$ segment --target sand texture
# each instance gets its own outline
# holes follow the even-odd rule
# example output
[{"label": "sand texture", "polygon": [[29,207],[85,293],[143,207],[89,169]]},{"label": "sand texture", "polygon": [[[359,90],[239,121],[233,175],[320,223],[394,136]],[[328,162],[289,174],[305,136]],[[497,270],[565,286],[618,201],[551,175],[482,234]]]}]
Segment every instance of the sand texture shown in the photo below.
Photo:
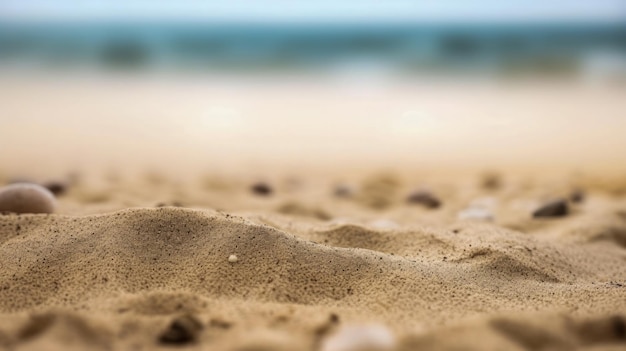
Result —
[{"label": "sand texture", "polygon": [[[463,176],[454,179],[406,177],[392,172],[351,178],[269,177],[270,193],[256,193],[249,188],[256,180],[213,175],[182,183],[157,174],[132,178],[111,174],[94,181],[75,181],[59,199],[56,214],[4,214],[0,216],[0,349],[11,350],[146,350],[179,348],[193,350],[329,350],[326,340],[346,326],[375,324],[388,328],[394,336],[396,350],[626,350],[626,201],[622,184],[541,179],[536,177],[491,179]],[[533,211],[551,199],[571,197],[574,188],[584,188],[584,199],[567,200],[568,214],[562,217],[532,218]],[[437,209],[406,201],[408,194],[422,185],[442,202]],[[467,207],[480,208],[479,214],[459,215]],[[332,190],[340,179],[345,185],[340,191]],[[482,216],[487,211],[494,220]]]}]

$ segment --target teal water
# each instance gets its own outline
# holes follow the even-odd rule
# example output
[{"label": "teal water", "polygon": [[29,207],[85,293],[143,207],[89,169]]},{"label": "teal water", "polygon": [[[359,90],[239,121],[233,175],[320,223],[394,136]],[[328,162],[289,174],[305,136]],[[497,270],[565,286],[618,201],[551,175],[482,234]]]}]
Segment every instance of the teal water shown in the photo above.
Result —
[{"label": "teal water", "polygon": [[314,25],[284,24],[276,25],[149,23],[138,24],[118,23],[76,24],[0,24],[0,66],[28,69],[71,69],[87,67],[98,70],[112,69],[193,71],[214,70],[236,71],[265,70],[331,71],[341,67],[361,66],[406,74],[425,71],[462,71],[507,73],[516,72],[575,73],[592,61],[626,62],[626,24],[553,24],[443,25],[397,24],[362,25]]}]

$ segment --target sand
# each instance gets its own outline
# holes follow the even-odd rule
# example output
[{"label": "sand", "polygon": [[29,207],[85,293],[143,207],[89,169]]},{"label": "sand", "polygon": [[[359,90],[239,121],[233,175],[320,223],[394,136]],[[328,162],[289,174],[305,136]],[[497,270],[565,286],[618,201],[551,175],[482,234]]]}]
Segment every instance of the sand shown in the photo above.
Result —
[{"label": "sand", "polygon": [[[293,350],[336,351],[355,338],[390,350],[626,350],[626,163],[624,159],[624,88],[581,86],[569,83],[435,82],[320,82],[310,77],[288,81],[261,80],[244,83],[229,78],[75,77],[4,77],[0,82],[0,187],[16,180],[58,185],[55,214],[0,214],[0,350]],[[532,218],[538,209],[558,199],[566,199],[565,216]]]},{"label": "sand", "polygon": [[[446,181],[386,172],[341,180],[355,191],[348,196],[336,197],[333,190],[338,178],[276,177],[265,180],[274,192],[262,196],[250,190],[256,179],[206,175],[185,183],[158,175],[83,178],[59,198],[57,214],[3,214],[0,222],[0,347],[9,350],[119,349],[124,350],[168,349],[179,344],[191,350],[319,350],[327,339],[345,327],[375,324],[387,329],[395,336],[397,350],[617,350],[626,348],[626,204],[622,183],[602,183],[579,177],[576,187],[586,190],[583,202],[568,202],[570,214],[556,218],[532,218],[532,211],[550,199],[567,196],[575,187],[566,181],[558,186],[540,179],[502,176],[501,187],[485,189],[479,176]],[[441,199],[442,207],[434,209],[407,202],[405,197],[419,184],[426,184]],[[458,213],[473,202],[475,206],[490,206],[495,221],[458,219]]]}]

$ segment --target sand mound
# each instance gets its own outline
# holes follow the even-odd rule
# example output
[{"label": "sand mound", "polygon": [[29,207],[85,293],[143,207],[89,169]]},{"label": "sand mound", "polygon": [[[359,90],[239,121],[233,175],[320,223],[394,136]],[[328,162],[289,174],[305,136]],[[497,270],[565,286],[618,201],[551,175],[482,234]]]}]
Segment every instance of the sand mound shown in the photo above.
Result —
[{"label": "sand mound", "polygon": [[[546,332],[559,348],[586,344],[588,340],[564,342],[573,331],[571,325],[552,332],[541,325],[535,334],[525,318],[515,321],[488,319],[494,314],[541,311],[584,316],[593,314],[626,313],[624,254],[619,244],[620,232],[606,239],[586,229],[583,241],[521,233],[486,224],[445,227],[402,227],[398,229],[376,229],[366,225],[314,223],[299,227],[291,233],[241,217],[208,210],[166,207],[125,210],[101,215],[77,216],[51,215],[0,215],[0,304],[0,346],[39,349],[46,346],[62,348],[68,338],[82,346],[125,348],[138,344],[156,346],[175,316],[190,314],[202,327],[193,343],[233,349],[263,344],[268,349],[312,349],[331,328],[325,327],[331,314],[346,324],[370,320],[387,323],[399,335],[406,335],[399,347],[451,348],[451,341],[437,333],[460,333],[443,329],[424,335],[417,331],[475,318],[488,322],[461,328],[459,345],[470,344],[469,335],[486,334],[500,348],[539,349],[552,343],[533,343]],[[611,322],[601,327],[597,333],[610,335]],[[285,218],[265,213],[264,217],[279,223]],[[514,332],[518,324],[531,334]],[[229,262],[229,255],[237,255],[237,262]],[[603,342],[614,339],[591,336]]]},{"label": "sand mound", "polygon": [[[2,248],[3,267],[14,268],[2,272],[2,281],[6,286],[0,308],[5,311],[21,310],[45,303],[49,306],[62,306],[74,304],[88,296],[120,289],[132,293],[169,287],[183,289],[210,296],[241,297],[253,296],[260,300],[309,304],[344,298],[347,290],[337,288],[349,284],[358,285],[371,268],[372,253],[356,255],[307,242],[269,227],[255,225],[241,218],[176,208],[162,208],[123,211],[107,215],[78,218],[55,216],[4,216],[3,220],[18,220],[13,232],[5,232],[5,243]],[[228,262],[229,254],[236,254],[239,259],[234,265]],[[28,247],[28,257],[18,253],[19,247]],[[20,301],[28,290],[29,301]],[[311,289],[309,295],[299,293]]]}]

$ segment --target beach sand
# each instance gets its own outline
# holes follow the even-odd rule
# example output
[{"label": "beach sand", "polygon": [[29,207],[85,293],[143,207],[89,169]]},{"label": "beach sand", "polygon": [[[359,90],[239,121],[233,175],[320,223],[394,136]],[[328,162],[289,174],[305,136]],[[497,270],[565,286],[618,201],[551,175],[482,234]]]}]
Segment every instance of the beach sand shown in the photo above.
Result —
[{"label": "beach sand", "polygon": [[[18,145],[2,165],[2,184],[20,176],[42,183],[53,178],[67,182],[67,192],[59,195],[56,214],[0,214],[0,348],[8,350],[151,350],[155,349],[226,350],[356,350],[329,342],[354,327],[366,328],[355,338],[379,338],[378,350],[626,350],[626,178],[614,165],[611,158],[600,160],[585,155],[599,172],[583,172],[564,166],[559,174],[526,163],[524,172],[507,167],[484,174],[485,162],[451,168],[454,158],[437,171],[413,163],[402,170],[372,160],[370,166],[307,168],[304,161],[258,169],[259,161],[212,168],[210,164],[176,173],[172,166],[137,165],[132,172],[126,170],[125,148],[138,148],[134,144],[110,142],[118,156],[96,166],[83,162],[81,170],[66,177],[69,167],[43,168],[41,144],[12,140]],[[533,212],[554,199],[564,199],[569,212],[565,216],[533,218]],[[421,189],[440,201],[440,206],[426,206],[418,200],[406,201],[411,193]],[[51,162],[71,154],[58,143]],[[602,153],[610,141],[595,150],[587,150],[590,156]],[[15,123],[24,136],[26,124]],[[168,147],[154,144],[155,152]],[[544,156],[539,165],[551,164]]]}]

